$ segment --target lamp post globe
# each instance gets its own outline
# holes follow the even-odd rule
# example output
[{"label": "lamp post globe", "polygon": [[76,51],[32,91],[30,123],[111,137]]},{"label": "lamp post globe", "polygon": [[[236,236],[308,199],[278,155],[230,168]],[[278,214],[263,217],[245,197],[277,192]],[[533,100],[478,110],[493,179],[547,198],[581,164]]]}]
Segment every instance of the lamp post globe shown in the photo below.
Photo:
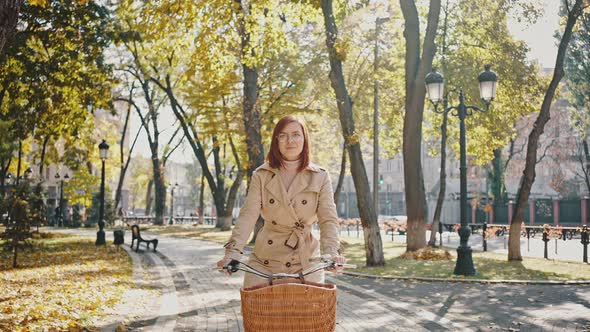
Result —
[{"label": "lamp post globe", "polygon": [[105,183],[105,161],[108,157],[108,152],[109,146],[104,139],[99,145],[99,149],[100,157],[102,163],[101,176],[100,198],[99,221],[98,219],[99,230],[97,233],[97,237],[95,245],[106,245],[106,242],[104,228],[105,224],[104,219],[104,205]]},{"label": "lamp post globe", "polygon": [[427,94],[430,101],[435,105],[442,101],[444,94],[444,76],[439,72],[435,69],[433,69],[432,72],[428,73],[425,78],[426,88]]},{"label": "lamp post globe", "polygon": [[[467,110],[487,112],[490,104],[496,96],[496,90],[498,78],[497,74],[491,70],[491,65],[487,64],[484,69],[478,76],[480,94],[481,98],[486,105],[485,109],[470,105],[466,105],[464,93],[462,88],[450,91],[444,94],[444,76],[435,70],[425,76],[425,83],[428,97],[435,107],[434,111],[438,113],[445,114],[454,110],[459,118],[460,128],[460,220],[461,226],[459,230],[460,242],[457,252],[457,259],[454,274],[459,275],[473,275],[476,273],[473,262],[471,249],[468,245],[468,240],[471,233],[471,229],[467,224],[467,177],[466,154],[466,139],[465,118],[472,113]],[[441,111],[437,109],[438,104],[443,100],[448,100],[447,95],[452,92],[458,92],[459,96],[459,104],[455,106],[449,105],[447,108],[446,103]]]},{"label": "lamp post globe", "polygon": [[497,74],[491,70],[491,65],[487,63],[484,67],[484,71],[480,72],[478,76],[479,86],[481,99],[488,105],[495,99],[496,95],[497,84],[498,78]]}]

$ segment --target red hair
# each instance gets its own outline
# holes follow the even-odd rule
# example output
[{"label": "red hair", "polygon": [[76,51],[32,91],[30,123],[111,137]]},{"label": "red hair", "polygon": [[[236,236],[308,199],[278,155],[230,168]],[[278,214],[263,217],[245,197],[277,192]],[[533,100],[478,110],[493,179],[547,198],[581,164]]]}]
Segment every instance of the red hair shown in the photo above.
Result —
[{"label": "red hair", "polygon": [[270,149],[266,157],[266,159],[272,168],[280,168],[283,164],[283,159],[281,155],[279,147],[278,136],[287,125],[291,123],[297,123],[301,126],[304,138],[303,148],[301,154],[301,164],[298,169],[300,172],[310,165],[310,151],[309,134],[304,121],[290,115],[280,118],[273,131]]}]

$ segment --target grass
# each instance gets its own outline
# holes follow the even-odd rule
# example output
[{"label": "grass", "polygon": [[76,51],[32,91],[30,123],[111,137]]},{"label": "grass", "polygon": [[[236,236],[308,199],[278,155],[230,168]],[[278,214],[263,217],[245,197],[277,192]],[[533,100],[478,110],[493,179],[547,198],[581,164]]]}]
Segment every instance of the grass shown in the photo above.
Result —
[{"label": "grass", "polygon": [[40,233],[28,241],[30,245],[19,251],[18,262],[20,267],[12,269],[12,256],[10,252],[0,250],[0,317],[0,331],[34,331],[41,330],[58,331],[67,330],[71,331],[92,330],[97,321],[106,317],[120,300],[124,292],[134,286],[131,279],[132,271],[131,259],[124,250],[119,250],[113,246],[95,247],[93,239],[53,233]]},{"label": "grass", "polygon": [[[590,269],[587,264],[574,262],[554,260],[548,260],[541,258],[523,257],[523,261],[517,262],[508,262],[505,254],[487,252],[473,251],[473,258],[477,274],[470,277],[455,276],[453,272],[456,258],[456,249],[439,248],[425,254],[431,259],[408,259],[403,257],[405,250],[405,244],[398,242],[387,241],[383,242],[386,265],[382,267],[366,267],[363,239],[346,237],[341,241],[347,261],[357,265],[358,269],[352,269],[352,271],[383,276],[418,277],[497,280],[552,280],[556,281],[573,280],[590,280]],[[150,226],[145,229],[160,234],[197,238],[223,243],[227,242],[231,234],[230,231],[221,231],[210,226],[173,225],[175,226]],[[448,256],[447,260],[438,256]]]},{"label": "grass", "polygon": [[361,239],[355,239],[347,238],[344,244],[347,261],[359,265],[354,271],[382,276],[428,277],[435,278],[455,278],[460,279],[464,278],[494,280],[590,280],[590,270],[587,264],[567,261],[549,260],[541,258],[523,257],[523,261],[517,262],[508,262],[505,254],[475,251],[473,253],[473,259],[477,274],[468,278],[453,275],[456,258],[456,249],[438,248],[433,251],[438,254],[447,253],[451,259],[422,260],[406,259],[402,257],[405,251],[405,244],[388,241],[384,242],[384,253],[386,260],[386,267],[366,267],[364,245]]}]

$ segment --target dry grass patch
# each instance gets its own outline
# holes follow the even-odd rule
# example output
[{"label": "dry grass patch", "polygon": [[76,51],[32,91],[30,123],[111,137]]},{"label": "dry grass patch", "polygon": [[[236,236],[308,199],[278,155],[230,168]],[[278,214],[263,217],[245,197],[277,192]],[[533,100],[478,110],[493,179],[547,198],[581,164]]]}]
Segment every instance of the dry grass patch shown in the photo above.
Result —
[{"label": "dry grass patch", "polygon": [[19,255],[19,268],[12,270],[10,253],[0,252],[0,331],[69,331],[92,330],[98,320],[107,316],[126,290],[134,286],[131,279],[132,271],[131,259],[125,251],[112,246],[96,247],[93,239],[53,233],[40,233],[28,242],[32,245],[24,249]]}]

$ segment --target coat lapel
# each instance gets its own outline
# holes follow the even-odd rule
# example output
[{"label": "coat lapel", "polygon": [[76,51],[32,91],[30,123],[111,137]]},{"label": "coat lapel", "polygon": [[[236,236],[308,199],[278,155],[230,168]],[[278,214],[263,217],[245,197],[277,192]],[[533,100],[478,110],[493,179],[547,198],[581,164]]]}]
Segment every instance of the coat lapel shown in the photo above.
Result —
[{"label": "coat lapel", "polygon": [[272,172],[271,179],[266,183],[265,188],[271,195],[280,200],[281,204],[285,206],[289,216],[294,222],[298,222],[299,218],[291,202],[291,198],[305,190],[312,185],[313,174],[320,171],[315,165],[311,165],[303,171],[298,174],[291,185],[289,193],[287,192],[277,169],[273,169],[266,163],[261,167]]},{"label": "coat lapel", "polygon": [[288,195],[289,199],[291,199],[304,190],[309,184],[310,176],[309,172],[304,171],[297,174],[289,190]]},{"label": "coat lapel", "polygon": [[287,202],[286,195],[284,187],[281,182],[280,177],[277,173],[273,173],[275,174],[271,175],[271,179],[267,182],[265,186],[265,190],[280,201],[280,202],[285,203]]}]

